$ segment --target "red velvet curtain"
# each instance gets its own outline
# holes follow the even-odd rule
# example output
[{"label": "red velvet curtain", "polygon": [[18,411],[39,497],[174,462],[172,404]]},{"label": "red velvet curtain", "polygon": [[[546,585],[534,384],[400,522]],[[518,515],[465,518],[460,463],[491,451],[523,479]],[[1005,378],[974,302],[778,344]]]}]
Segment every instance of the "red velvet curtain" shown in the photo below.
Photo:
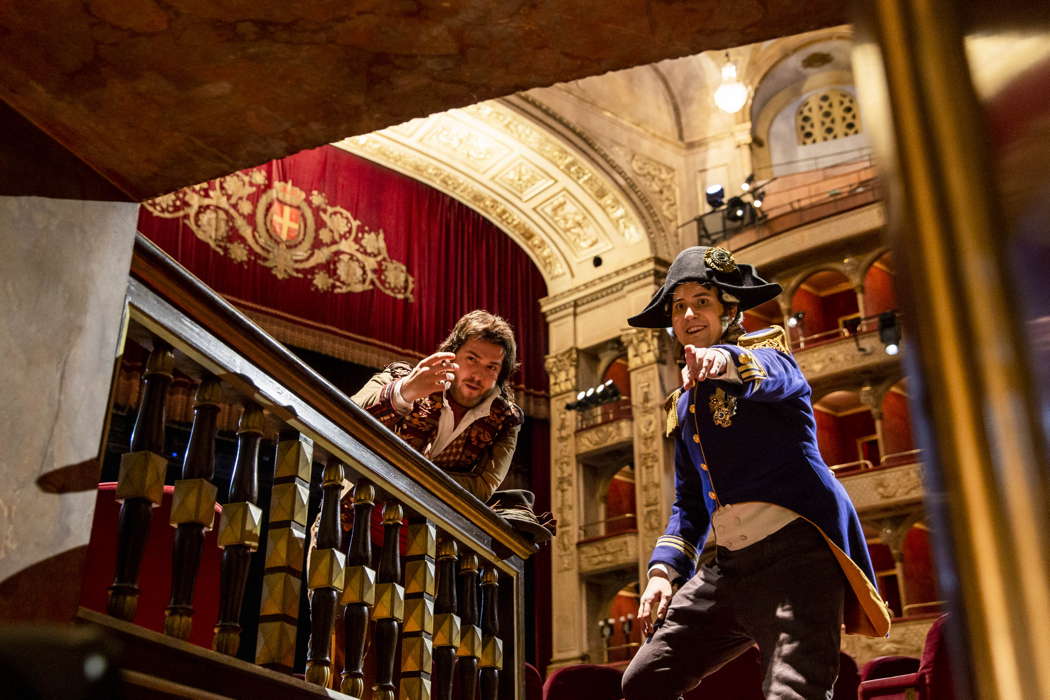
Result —
[{"label": "red velvet curtain", "polygon": [[548,384],[542,361],[547,347],[545,323],[537,301],[547,294],[545,281],[525,251],[482,215],[430,187],[329,145],[298,154],[147,202],[140,210],[139,229],[212,288],[234,300],[347,332],[359,341],[419,354],[432,353],[460,315],[474,308],[484,308],[507,319],[515,329],[523,370],[513,381],[531,392],[546,393]]}]

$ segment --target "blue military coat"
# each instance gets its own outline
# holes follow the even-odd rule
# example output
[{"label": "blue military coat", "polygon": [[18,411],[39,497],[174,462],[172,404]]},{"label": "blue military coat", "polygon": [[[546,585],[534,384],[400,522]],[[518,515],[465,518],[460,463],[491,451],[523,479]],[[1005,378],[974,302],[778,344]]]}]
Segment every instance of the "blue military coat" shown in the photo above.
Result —
[{"label": "blue military coat", "polygon": [[692,576],[709,528],[711,514],[721,505],[755,501],[772,503],[795,512],[818,528],[842,567],[853,594],[846,597],[845,631],[882,637],[888,632],[890,615],[876,588],[873,569],[859,518],[845,491],[819,453],[808,384],[783,342],[780,328],[744,335],[737,345],[716,345],[731,354],[742,383],[704,381],[689,392],[678,392],[668,417],[669,433],[677,427],[675,470],[676,497],[666,531],[657,541],[650,563],[663,562],[686,576]]}]

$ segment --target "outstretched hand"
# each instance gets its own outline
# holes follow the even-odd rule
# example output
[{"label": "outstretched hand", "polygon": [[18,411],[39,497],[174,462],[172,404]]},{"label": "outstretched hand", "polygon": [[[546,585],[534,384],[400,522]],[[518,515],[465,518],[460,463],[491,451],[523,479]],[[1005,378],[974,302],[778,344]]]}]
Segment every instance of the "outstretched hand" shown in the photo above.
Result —
[{"label": "outstretched hand", "polygon": [[436,392],[442,391],[450,386],[455,377],[455,371],[460,367],[455,361],[455,354],[448,352],[437,352],[420,361],[402,381],[400,388],[400,394],[407,402],[412,402]]},{"label": "outstretched hand", "polygon": [[683,349],[686,363],[681,372],[683,386],[683,390],[689,390],[698,383],[710,378],[721,378],[725,373],[731,358],[727,350],[719,348],[708,348],[688,345]]},{"label": "outstretched hand", "polygon": [[654,632],[654,620],[662,620],[666,615],[672,595],[672,588],[671,583],[665,575],[654,571],[647,584],[641,598],[637,617],[642,623],[642,635],[648,637]]}]

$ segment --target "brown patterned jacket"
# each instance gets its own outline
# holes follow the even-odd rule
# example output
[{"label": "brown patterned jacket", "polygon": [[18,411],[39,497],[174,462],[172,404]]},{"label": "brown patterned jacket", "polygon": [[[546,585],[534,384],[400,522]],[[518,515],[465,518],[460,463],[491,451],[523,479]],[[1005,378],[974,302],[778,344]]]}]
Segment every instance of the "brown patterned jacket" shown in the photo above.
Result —
[{"label": "brown patterned jacket", "polygon": [[[431,461],[451,476],[454,480],[481,500],[486,502],[508,474],[524,412],[516,405],[498,396],[492,403],[490,413],[475,420],[439,454],[430,456]],[[410,374],[412,367],[406,363],[394,362],[373,377],[352,399],[419,452],[424,452],[436,436],[444,397],[440,392],[415,401],[412,411],[403,415],[395,409],[392,398],[394,381]]]}]

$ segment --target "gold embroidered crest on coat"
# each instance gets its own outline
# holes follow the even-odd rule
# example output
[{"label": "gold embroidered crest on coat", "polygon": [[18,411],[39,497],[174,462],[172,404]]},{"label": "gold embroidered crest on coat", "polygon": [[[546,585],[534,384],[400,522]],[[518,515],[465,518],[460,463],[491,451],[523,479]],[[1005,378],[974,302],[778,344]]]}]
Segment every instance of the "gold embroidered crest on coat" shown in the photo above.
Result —
[{"label": "gold embroidered crest on coat", "polygon": [[718,388],[711,395],[709,401],[709,407],[711,411],[713,422],[720,427],[730,427],[737,410],[737,397],[729,395],[722,389]]}]

